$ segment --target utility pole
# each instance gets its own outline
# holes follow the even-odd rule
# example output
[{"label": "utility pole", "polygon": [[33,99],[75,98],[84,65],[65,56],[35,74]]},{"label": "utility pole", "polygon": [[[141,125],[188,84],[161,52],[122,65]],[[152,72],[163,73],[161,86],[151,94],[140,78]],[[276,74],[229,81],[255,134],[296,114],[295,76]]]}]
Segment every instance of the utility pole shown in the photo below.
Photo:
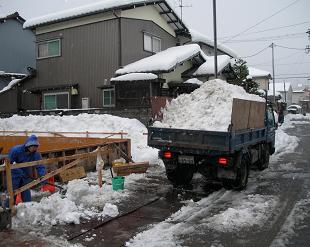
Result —
[{"label": "utility pole", "polygon": [[215,70],[214,72],[215,78],[218,78],[217,60],[217,32],[216,15],[216,0],[213,0],[213,17],[214,39],[214,70]]},{"label": "utility pole", "polygon": [[284,81],[284,91],[285,99],[285,103],[287,103],[286,89],[285,79]]},{"label": "utility pole", "polygon": [[274,103],[276,102],[275,97],[275,78],[274,63],[274,46],[275,46],[273,42],[270,47],[272,48],[272,65],[273,81],[273,103]]},{"label": "utility pole", "polygon": [[[308,44],[305,49],[306,54],[309,54],[310,52],[310,47]],[[308,29],[306,33],[308,34],[309,42],[310,40],[310,29]]]},{"label": "utility pole", "polygon": [[183,8],[188,7],[192,7],[192,5],[183,5],[183,0],[179,0],[179,4],[180,10],[181,14],[180,12],[181,16],[181,22],[183,19]]}]

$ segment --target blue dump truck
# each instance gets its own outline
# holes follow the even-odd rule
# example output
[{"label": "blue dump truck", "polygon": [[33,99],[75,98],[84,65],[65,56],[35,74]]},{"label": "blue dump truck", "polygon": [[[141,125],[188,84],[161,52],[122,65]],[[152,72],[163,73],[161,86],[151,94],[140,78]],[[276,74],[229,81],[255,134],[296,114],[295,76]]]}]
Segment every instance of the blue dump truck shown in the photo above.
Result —
[{"label": "blue dump truck", "polygon": [[233,99],[231,122],[227,131],[212,131],[181,129],[152,127],[148,127],[148,145],[155,148],[159,149],[159,156],[163,161],[165,165],[167,178],[175,185],[185,185],[190,183],[195,172],[199,172],[209,180],[221,182],[226,189],[242,190],[246,188],[250,169],[253,166],[260,170],[267,168],[269,164],[269,156],[275,152],[275,131],[277,127],[274,117],[272,106],[264,102],[259,102],[237,99]]}]

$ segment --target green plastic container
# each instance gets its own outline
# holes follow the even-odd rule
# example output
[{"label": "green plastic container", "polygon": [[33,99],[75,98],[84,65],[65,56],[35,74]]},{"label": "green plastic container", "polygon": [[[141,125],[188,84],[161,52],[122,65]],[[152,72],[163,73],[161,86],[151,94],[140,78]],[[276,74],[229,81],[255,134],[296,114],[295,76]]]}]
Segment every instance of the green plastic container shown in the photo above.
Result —
[{"label": "green plastic container", "polygon": [[112,186],[113,190],[123,190],[124,188],[124,183],[125,177],[121,176],[115,176],[117,177],[113,177],[112,180]]}]

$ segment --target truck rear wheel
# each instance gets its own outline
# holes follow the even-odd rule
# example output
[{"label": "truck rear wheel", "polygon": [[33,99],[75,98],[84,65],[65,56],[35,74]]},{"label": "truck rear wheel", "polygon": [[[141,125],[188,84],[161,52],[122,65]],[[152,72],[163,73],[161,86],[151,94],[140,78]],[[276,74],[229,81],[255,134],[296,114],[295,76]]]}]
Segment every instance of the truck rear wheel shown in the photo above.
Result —
[{"label": "truck rear wheel", "polygon": [[222,179],[222,183],[224,188],[227,189],[233,189],[239,191],[245,189],[247,185],[249,173],[249,167],[248,163],[249,161],[248,157],[240,152],[237,156],[235,162],[235,171],[236,175],[235,179]]},{"label": "truck rear wheel", "polygon": [[190,183],[193,177],[194,171],[195,171],[192,165],[187,165],[181,164],[183,165],[179,165],[174,169],[167,169],[166,167],[166,173],[168,180],[172,182],[175,185],[186,185]]},{"label": "truck rear wheel", "polygon": [[268,145],[262,145],[261,150],[261,155],[260,153],[261,158],[259,159],[257,163],[257,167],[259,170],[263,170],[267,168],[268,168],[269,164],[269,160],[270,156],[269,149]]}]

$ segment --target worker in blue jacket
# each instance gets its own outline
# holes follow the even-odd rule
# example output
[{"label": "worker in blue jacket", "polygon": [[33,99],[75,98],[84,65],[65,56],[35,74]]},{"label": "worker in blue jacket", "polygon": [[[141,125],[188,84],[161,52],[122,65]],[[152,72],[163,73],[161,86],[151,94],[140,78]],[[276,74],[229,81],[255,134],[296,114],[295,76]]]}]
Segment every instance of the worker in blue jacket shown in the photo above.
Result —
[{"label": "worker in blue jacket", "polygon": [[[10,150],[9,155],[10,162],[14,167],[14,163],[21,163],[35,161],[42,159],[41,154],[37,151],[39,144],[37,136],[31,135],[25,142],[24,144],[15,146]],[[33,178],[32,173],[32,167],[27,167],[25,168],[12,169],[12,179],[13,191],[31,182]],[[31,194],[29,189],[21,193],[22,201],[25,202],[31,202]],[[45,174],[45,165],[37,165],[35,167],[37,171],[39,177],[44,176]],[[16,197],[14,197],[14,202],[15,204]]]}]

